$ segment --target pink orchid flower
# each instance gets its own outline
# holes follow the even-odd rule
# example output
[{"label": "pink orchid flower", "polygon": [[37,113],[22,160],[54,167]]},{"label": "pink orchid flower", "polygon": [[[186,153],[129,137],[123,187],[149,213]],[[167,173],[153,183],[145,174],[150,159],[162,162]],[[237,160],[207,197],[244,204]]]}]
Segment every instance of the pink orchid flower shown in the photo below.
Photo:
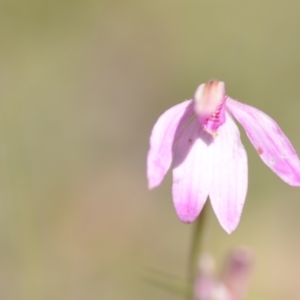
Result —
[{"label": "pink orchid flower", "polygon": [[154,126],[150,139],[150,148],[147,159],[147,173],[149,189],[159,186],[173,162],[173,186],[172,190],[174,207],[180,220],[185,223],[191,223],[198,217],[208,197],[221,226],[229,233],[235,230],[239,222],[246,196],[248,183],[247,155],[240,138],[239,130],[233,119],[233,117],[243,126],[249,139],[256,149],[264,163],[269,167],[284,181],[293,186],[300,186],[300,162],[296,152],[288,139],[274,120],[260,110],[232,99],[225,94],[225,83],[214,80],[199,86],[193,99],[180,103],[169,109],[161,115]]}]

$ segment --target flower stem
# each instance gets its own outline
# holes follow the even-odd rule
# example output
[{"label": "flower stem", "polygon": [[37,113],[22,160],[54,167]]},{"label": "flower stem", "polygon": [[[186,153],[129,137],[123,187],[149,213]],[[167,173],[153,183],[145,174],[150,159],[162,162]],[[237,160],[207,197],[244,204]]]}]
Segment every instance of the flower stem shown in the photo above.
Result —
[{"label": "flower stem", "polygon": [[208,207],[207,201],[202,210],[200,215],[196,220],[193,234],[191,244],[188,267],[189,285],[188,300],[193,300],[194,296],[194,290],[195,278],[198,270],[199,260],[200,251],[201,251],[203,233],[204,223],[206,218]]}]

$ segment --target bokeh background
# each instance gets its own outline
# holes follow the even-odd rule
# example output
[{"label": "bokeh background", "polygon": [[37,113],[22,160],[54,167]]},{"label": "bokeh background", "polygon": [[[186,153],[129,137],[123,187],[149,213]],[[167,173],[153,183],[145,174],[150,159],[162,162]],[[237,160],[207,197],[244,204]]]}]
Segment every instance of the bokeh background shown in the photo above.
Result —
[{"label": "bokeh background", "polygon": [[[263,110],[277,120],[300,153],[300,37],[300,2],[291,0],[125,0],[0,0],[0,300],[88,300],[183,299],[177,295],[152,285],[143,279],[144,273],[154,269],[185,280],[192,226],[179,223],[172,205],[170,174],[159,188],[151,192],[147,190],[145,161],[150,131],[158,116],[170,106],[192,97],[198,84],[216,78],[226,82],[228,95]],[[241,130],[243,140],[249,155],[249,190],[240,225],[230,237],[220,227],[211,211],[207,222],[203,248],[214,255],[219,266],[228,250],[237,245],[247,245],[254,252],[256,263],[249,299],[268,300],[295,300],[300,298],[300,190],[287,185],[265,166]]]}]

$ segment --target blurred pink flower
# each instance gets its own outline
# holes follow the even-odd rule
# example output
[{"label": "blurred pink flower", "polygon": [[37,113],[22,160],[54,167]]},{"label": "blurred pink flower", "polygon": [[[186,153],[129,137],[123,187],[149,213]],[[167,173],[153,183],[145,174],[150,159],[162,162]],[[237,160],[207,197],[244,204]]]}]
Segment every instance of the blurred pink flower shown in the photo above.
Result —
[{"label": "blurred pink flower", "polygon": [[240,134],[232,116],[243,126],[249,139],[256,149],[264,163],[269,167],[284,181],[293,186],[300,186],[300,163],[296,152],[288,139],[274,120],[260,110],[232,99],[226,95],[224,82],[214,80],[199,86],[195,94],[194,99],[183,102],[169,109],[160,116],[153,128],[150,139],[150,148],[147,159],[147,175],[149,188],[158,187],[173,162],[173,200],[176,211],[181,221],[187,223],[193,222],[197,218],[209,196],[214,211],[222,227],[230,234],[235,229],[239,222],[247,191],[248,182],[247,155],[240,139]]},{"label": "blurred pink flower", "polygon": [[246,299],[251,279],[254,263],[254,259],[250,249],[243,247],[239,247],[230,251],[230,252],[225,259],[225,263],[221,275],[216,275],[215,268],[215,261],[211,255],[207,253],[201,255],[197,274],[194,285],[194,298],[198,300],[242,300]]}]

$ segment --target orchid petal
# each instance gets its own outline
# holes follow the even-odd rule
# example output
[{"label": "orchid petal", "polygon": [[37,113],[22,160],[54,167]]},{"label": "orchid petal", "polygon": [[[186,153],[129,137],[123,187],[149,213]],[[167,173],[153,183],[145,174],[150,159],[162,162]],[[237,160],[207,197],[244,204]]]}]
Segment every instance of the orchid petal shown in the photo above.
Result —
[{"label": "orchid petal", "polygon": [[247,156],[245,149],[241,142],[238,128],[230,115],[227,112],[226,119],[226,123],[219,128],[219,135],[215,138],[213,146],[213,170],[214,170],[211,188],[209,195],[213,209],[221,225],[228,234],[235,230],[239,222],[246,196],[248,183]]},{"label": "orchid petal", "polygon": [[256,149],[261,158],[267,166],[271,168],[283,181],[293,186],[300,186],[300,162],[295,150],[288,139],[274,120],[260,110],[232,99],[228,98],[227,105],[228,108],[233,115],[244,128],[248,137]]},{"label": "orchid petal", "polygon": [[176,142],[174,153],[173,184],[172,192],[175,209],[180,220],[185,223],[193,222],[196,219],[203,207],[207,198],[211,184],[212,172],[212,152],[210,148],[213,138],[199,126],[196,116],[185,129],[183,133]]},{"label": "orchid petal", "polygon": [[186,122],[194,114],[193,109],[190,105],[192,100],[189,100],[172,107],[162,114],[157,121],[154,126],[151,134],[150,141],[150,149],[148,153],[147,160],[147,172],[148,184],[149,188],[153,188],[158,186],[162,181],[165,175],[170,167],[172,161],[173,151],[173,144],[175,136],[179,133],[180,126]]}]

